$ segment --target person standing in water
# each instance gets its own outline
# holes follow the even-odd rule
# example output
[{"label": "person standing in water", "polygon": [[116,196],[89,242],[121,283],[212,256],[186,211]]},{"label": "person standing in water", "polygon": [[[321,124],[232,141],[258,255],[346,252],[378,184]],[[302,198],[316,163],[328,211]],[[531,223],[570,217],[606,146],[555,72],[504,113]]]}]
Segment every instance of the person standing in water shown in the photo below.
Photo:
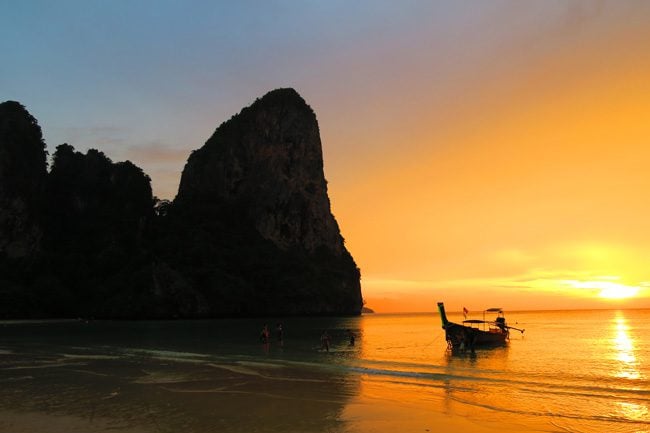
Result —
[{"label": "person standing in water", "polygon": [[348,332],[349,340],[349,344],[350,346],[354,346],[355,344],[355,336],[353,332],[349,329],[346,331]]},{"label": "person standing in water", "polygon": [[277,323],[276,330],[276,336],[278,341],[281,346],[283,345],[283,328],[281,323]]},{"label": "person standing in water", "polygon": [[259,337],[262,344],[262,347],[265,353],[268,354],[270,349],[270,332],[267,324],[266,323],[263,327]]},{"label": "person standing in water", "polygon": [[270,334],[267,323],[265,324],[262,329],[262,330],[260,334],[260,341],[264,344],[268,344],[269,342],[269,338]]},{"label": "person standing in water", "polygon": [[329,352],[330,343],[331,339],[326,329],[321,336],[321,349],[323,349]]}]

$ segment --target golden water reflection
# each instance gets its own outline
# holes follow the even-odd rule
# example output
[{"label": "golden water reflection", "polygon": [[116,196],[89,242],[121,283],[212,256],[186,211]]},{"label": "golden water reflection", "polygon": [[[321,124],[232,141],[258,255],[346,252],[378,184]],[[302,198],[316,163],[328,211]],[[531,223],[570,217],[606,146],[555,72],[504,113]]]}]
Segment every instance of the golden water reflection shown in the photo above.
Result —
[{"label": "golden water reflection", "polygon": [[[636,354],[636,343],[635,338],[631,336],[630,327],[626,318],[623,312],[617,311],[612,323],[614,330],[613,346],[614,352],[614,360],[618,361],[618,365],[613,374],[615,377],[624,379],[637,380],[643,378],[638,369],[638,362]],[[615,411],[627,419],[634,420],[646,420],[650,412],[647,405],[629,401],[617,401]]]},{"label": "golden water reflection", "polygon": [[630,402],[617,402],[619,412],[628,419],[640,421],[643,420],[647,420],[650,415],[650,411],[646,405]]},{"label": "golden water reflection", "polygon": [[630,337],[629,330],[629,326],[623,312],[617,312],[613,322],[615,333],[613,344],[615,352],[615,359],[619,361],[617,370],[613,373],[616,377],[630,379],[639,379],[641,376],[637,368],[638,363],[635,354],[635,343],[634,339]]}]

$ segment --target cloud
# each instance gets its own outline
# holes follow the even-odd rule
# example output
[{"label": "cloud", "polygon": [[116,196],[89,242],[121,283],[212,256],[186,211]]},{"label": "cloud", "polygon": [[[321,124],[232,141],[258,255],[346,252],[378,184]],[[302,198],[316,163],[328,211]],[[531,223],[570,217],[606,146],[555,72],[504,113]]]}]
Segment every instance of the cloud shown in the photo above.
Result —
[{"label": "cloud", "polygon": [[140,145],[133,145],[128,147],[125,154],[129,159],[136,161],[146,161],[149,163],[171,163],[176,165],[185,163],[191,152],[191,149],[184,147],[176,147],[162,141],[152,141],[148,143]]},{"label": "cloud", "polygon": [[153,192],[158,197],[170,199],[174,197],[177,191],[182,170],[191,152],[191,149],[172,145],[162,140],[155,140],[139,145],[132,145],[127,147],[122,155],[133,162],[137,165],[142,167],[145,172],[151,176]]}]

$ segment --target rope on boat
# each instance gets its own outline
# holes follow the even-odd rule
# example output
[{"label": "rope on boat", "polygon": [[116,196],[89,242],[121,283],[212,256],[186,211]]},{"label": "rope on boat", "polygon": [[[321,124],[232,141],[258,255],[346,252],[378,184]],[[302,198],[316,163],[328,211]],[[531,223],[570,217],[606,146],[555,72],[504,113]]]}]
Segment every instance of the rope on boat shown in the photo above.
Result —
[{"label": "rope on boat", "polygon": [[427,347],[431,345],[437,341],[441,337],[437,336],[434,339],[422,347]]}]

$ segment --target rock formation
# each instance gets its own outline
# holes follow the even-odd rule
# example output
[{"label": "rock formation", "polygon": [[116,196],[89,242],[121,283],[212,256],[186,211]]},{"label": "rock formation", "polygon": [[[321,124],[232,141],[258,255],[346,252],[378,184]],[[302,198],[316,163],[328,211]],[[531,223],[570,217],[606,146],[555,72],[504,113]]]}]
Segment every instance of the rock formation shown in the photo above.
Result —
[{"label": "rock formation", "polygon": [[184,252],[199,247],[212,253],[194,258],[191,273],[201,269],[194,287],[209,287],[203,293],[206,298],[210,298],[216,314],[359,314],[361,307],[360,274],[341,237],[338,225],[331,212],[323,170],[322,150],[317,120],[313,111],[294,89],[279,89],[270,92],[220,126],[202,148],[192,153],[183,171],[178,194],[172,206],[171,219],[177,218],[186,224],[173,224],[188,245]]},{"label": "rock formation", "polygon": [[267,315],[360,314],[362,304],[358,268],[345,246],[331,211],[323,169],[322,151],[315,113],[293,89],[279,89],[269,93],[221,125],[203,147],[191,154],[182,175],[178,194],[174,202],[154,202],[148,176],[130,162],[114,163],[97,149],[81,154],[65,143],[57,147],[49,174],[46,169],[46,151],[37,122],[20,104],[11,101],[0,105],[0,294],[5,301],[0,307],[0,317],[64,317],[163,318]]},{"label": "rock formation", "polygon": [[0,104],[0,257],[15,258],[23,258],[31,255],[40,249],[42,231],[39,220],[40,202],[46,174],[46,161],[45,144],[42,138],[41,130],[36,121],[20,103],[12,101],[8,101]]},{"label": "rock formation", "polygon": [[130,162],[114,163],[100,151],[91,148],[85,155],[75,151],[70,145],[64,144],[57,147],[46,187],[45,250],[48,256],[47,263],[51,274],[57,277],[81,315],[86,316],[114,317],[122,315],[133,316],[146,312],[148,302],[137,295],[150,286],[150,277],[146,271],[148,258],[148,232],[153,222],[152,193],[149,178],[140,169]]},{"label": "rock formation", "polygon": [[269,93],[219,127],[202,148],[192,153],[183,172],[176,202],[182,206],[201,206],[204,202],[218,207],[220,213],[235,212],[238,218],[246,218],[261,235],[283,250],[296,247],[312,252],[321,246],[340,256],[344,249],[338,226],[331,212],[323,170],[322,150],[318,126],[314,112],[293,89],[278,89]]}]

